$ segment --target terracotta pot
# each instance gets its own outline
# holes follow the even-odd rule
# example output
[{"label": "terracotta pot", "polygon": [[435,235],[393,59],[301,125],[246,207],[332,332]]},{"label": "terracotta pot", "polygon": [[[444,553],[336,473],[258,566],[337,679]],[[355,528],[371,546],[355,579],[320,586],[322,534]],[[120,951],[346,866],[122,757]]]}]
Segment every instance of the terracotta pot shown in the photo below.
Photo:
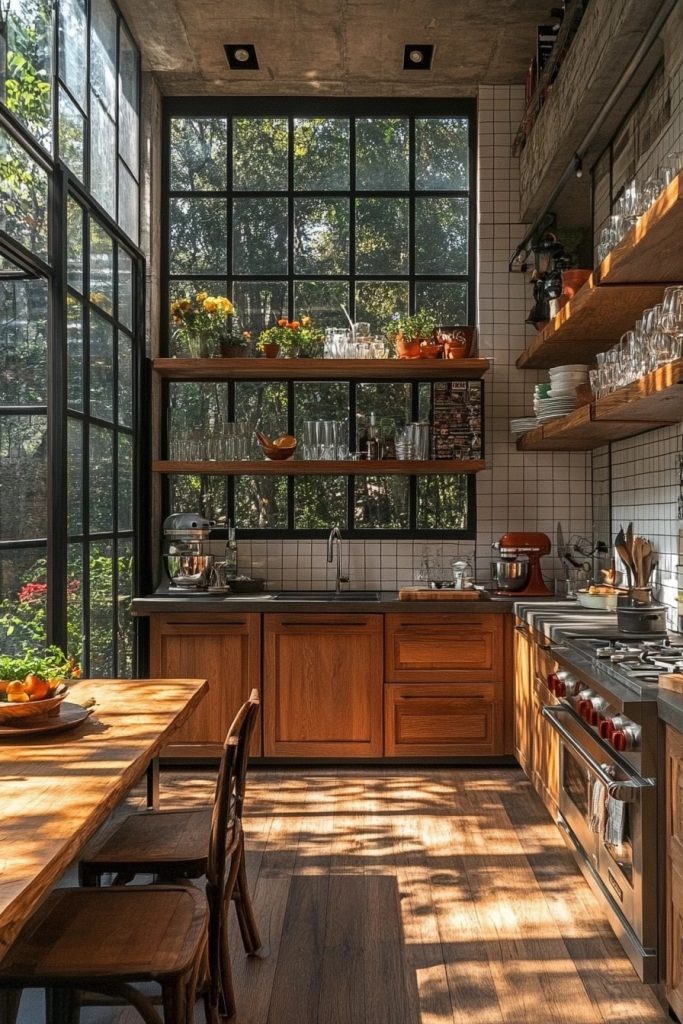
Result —
[{"label": "terracotta pot", "polygon": [[439,342],[435,342],[429,341],[421,344],[420,351],[420,357],[423,359],[436,359],[441,358],[443,351],[443,345]]},{"label": "terracotta pot", "polygon": [[444,345],[444,358],[449,359],[467,358],[470,354],[476,337],[476,327],[464,325],[440,326],[437,331],[437,338]]},{"label": "terracotta pot", "polygon": [[248,355],[248,351],[247,347],[229,342],[221,341],[220,345],[221,355],[224,358],[246,357]]},{"label": "terracotta pot", "polygon": [[562,271],[561,275],[563,288],[562,297],[564,300],[563,304],[574,296],[579,289],[584,285],[591,275],[592,271],[589,269],[570,269]]},{"label": "terracotta pot", "polygon": [[280,346],[276,343],[270,343],[262,346],[263,355],[267,358],[277,358],[280,351]]},{"label": "terracotta pot", "polygon": [[400,333],[396,338],[396,346],[399,359],[417,359],[421,358],[421,339],[406,340]]}]

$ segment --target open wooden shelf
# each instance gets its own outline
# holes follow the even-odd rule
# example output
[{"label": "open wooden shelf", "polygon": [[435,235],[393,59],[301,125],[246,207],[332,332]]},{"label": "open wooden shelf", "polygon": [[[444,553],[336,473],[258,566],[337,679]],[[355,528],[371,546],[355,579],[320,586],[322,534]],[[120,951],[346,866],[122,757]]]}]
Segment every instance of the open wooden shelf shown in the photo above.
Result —
[{"label": "open wooden shelf", "polygon": [[472,474],[485,469],[485,460],[365,460],[325,461],[302,460],[258,461],[181,461],[159,460],[153,462],[152,468],[155,473],[170,474],[260,476],[351,475],[359,476],[376,475],[415,475]]},{"label": "open wooden shelf", "polygon": [[683,246],[680,241],[683,236],[683,171],[668,186],[622,241],[610,252],[599,267],[599,279],[610,284],[657,283],[683,283]]},{"label": "open wooden shelf", "polygon": [[567,416],[553,420],[528,432],[518,439],[517,446],[520,451],[565,450],[588,450],[613,441],[631,437],[650,430],[680,422],[683,418],[683,360],[678,360],[652,372],[641,379],[574,411]]},{"label": "open wooden shelf", "polygon": [[276,359],[254,358],[158,358],[153,361],[153,368],[163,379],[176,381],[213,380],[349,380],[353,379],[380,380],[431,381],[480,378],[489,368],[489,360],[476,358],[448,360],[438,359],[401,360],[397,359]]}]

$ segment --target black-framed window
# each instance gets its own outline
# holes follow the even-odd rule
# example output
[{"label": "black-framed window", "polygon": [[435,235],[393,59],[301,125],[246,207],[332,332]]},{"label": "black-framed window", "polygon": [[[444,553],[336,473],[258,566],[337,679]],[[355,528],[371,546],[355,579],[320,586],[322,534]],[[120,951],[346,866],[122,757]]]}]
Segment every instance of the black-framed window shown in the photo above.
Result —
[{"label": "black-framed window", "polygon": [[[345,308],[352,319],[370,322],[372,333],[379,333],[392,315],[430,308],[442,324],[468,323],[475,313],[475,110],[473,101],[246,99],[167,100],[164,109],[164,303],[170,311],[170,302],[202,292],[232,297],[241,327],[256,335],[280,317],[311,315],[320,326],[345,325]],[[314,535],[334,520],[356,535],[417,536],[438,532],[459,537],[474,536],[475,486],[473,477],[318,477],[279,479],[247,476],[228,481],[209,476],[169,480],[167,508],[175,510],[193,501],[215,515],[232,518],[243,535]],[[311,403],[349,420],[350,432],[360,434],[357,400],[369,386],[354,382],[334,386],[320,381]],[[264,383],[262,402],[279,410],[272,430],[294,429],[307,387],[296,381],[289,386]],[[171,406],[184,387],[198,414],[207,407],[209,387],[174,385],[164,391]],[[162,343],[169,355],[187,355],[187,337],[167,323]],[[423,391],[409,384],[403,423],[427,412]],[[232,416],[241,415],[240,397],[255,386],[244,383],[224,385]],[[378,398],[377,417],[391,413]],[[345,401],[330,398],[345,387]]]},{"label": "black-framed window", "polygon": [[[139,383],[144,355],[144,259],[132,240],[138,237],[137,186],[139,175],[138,133],[139,57],[115,5],[106,0],[24,0],[10,5],[0,49],[0,187],[4,201],[0,218],[0,590],[0,641],[5,652],[53,642],[80,659],[85,671],[92,676],[134,675],[135,633],[130,612],[132,595],[141,588],[140,525],[146,487],[133,471],[142,468]],[[116,159],[97,142],[95,104],[107,99],[106,115],[113,124]],[[124,169],[136,184],[125,183]]]}]

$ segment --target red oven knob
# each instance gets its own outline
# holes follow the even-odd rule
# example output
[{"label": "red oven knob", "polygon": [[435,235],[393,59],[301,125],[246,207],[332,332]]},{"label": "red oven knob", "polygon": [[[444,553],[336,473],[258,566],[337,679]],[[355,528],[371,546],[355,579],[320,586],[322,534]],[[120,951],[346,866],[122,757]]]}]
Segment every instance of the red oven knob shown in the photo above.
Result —
[{"label": "red oven knob", "polygon": [[581,699],[578,705],[578,709],[579,713],[584,720],[588,721],[590,717],[592,710],[592,706],[590,700],[586,699]]},{"label": "red oven knob", "polygon": [[622,730],[617,730],[612,733],[611,740],[612,746],[618,751],[622,752],[627,749],[626,740],[626,733]]},{"label": "red oven knob", "polygon": [[552,693],[556,693],[556,688],[560,681],[559,676],[555,673],[549,673],[546,680],[548,688]]},{"label": "red oven knob", "polygon": [[603,718],[598,724],[599,735],[604,739],[611,740],[614,730],[613,720],[607,718]]},{"label": "red oven knob", "polygon": [[611,738],[611,742],[614,748],[620,752],[635,750],[639,749],[641,736],[641,727],[635,723],[628,722],[620,728],[614,730]]}]

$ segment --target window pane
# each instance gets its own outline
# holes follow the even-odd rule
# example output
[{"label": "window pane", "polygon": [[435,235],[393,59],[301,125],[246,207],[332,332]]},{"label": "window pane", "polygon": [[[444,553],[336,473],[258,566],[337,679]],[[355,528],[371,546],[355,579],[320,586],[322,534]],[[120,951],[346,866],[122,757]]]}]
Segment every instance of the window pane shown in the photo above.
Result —
[{"label": "window pane", "polygon": [[294,525],[296,530],[322,529],[329,531],[331,525],[338,524],[343,527],[347,521],[347,498],[348,480],[345,476],[294,477],[294,510],[295,520]]},{"label": "window pane", "polygon": [[72,296],[67,294],[67,404],[70,409],[83,410],[83,306]]},{"label": "window pane", "polygon": [[6,2],[2,5],[7,24],[6,76],[3,100],[11,112],[48,151],[52,151],[52,67],[53,5],[52,0],[10,0],[8,15]]},{"label": "window pane", "polygon": [[354,524],[357,529],[379,530],[388,529],[409,529],[409,486],[407,477],[395,476],[376,476],[374,477],[356,477],[354,484]]},{"label": "window pane", "polygon": [[118,386],[117,390],[118,408],[118,423],[132,428],[133,422],[133,353],[132,338],[120,329],[118,333]]},{"label": "window pane", "polygon": [[0,420],[0,540],[13,540],[47,537],[47,418],[40,415],[1,415]]},{"label": "window pane", "polygon": [[170,186],[172,190],[202,191],[215,190],[225,190],[227,186],[227,121],[223,118],[172,118],[171,123],[170,148]]},{"label": "window pane", "polygon": [[349,188],[349,120],[341,118],[313,118],[311,119],[295,119],[294,124],[294,186],[296,190],[344,190]]},{"label": "window pane", "polygon": [[90,300],[107,313],[112,315],[114,306],[113,300],[114,254],[113,242],[109,234],[91,217],[90,222]]},{"label": "window pane", "polygon": [[278,274],[287,273],[288,265],[288,204],[286,198],[261,197],[233,200],[233,271],[237,274]]},{"label": "window pane", "polygon": [[93,94],[91,98],[90,123],[90,182],[92,194],[112,217],[116,217],[116,165],[113,159],[116,143],[115,124],[98,98]]},{"label": "window pane", "polygon": [[89,442],[89,528],[92,533],[113,531],[113,431],[91,424]]},{"label": "window pane", "polygon": [[296,199],[294,206],[294,271],[298,274],[340,274],[348,272],[349,260],[349,202],[345,199]]},{"label": "window pane", "polygon": [[[91,88],[102,104],[104,109],[114,113],[116,105],[116,48],[117,18],[113,7],[109,0],[91,0],[91,47],[90,62]],[[113,145],[108,155],[110,163],[115,149]]]},{"label": "window pane", "polygon": [[31,159],[23,148],[4,130],[0,128],[0,227],[14,239],[47,262],[48,254],[48,230],[47,223],[48,181],[46,173]]},{"label": "window pane", "polygon": [[138,112],[139,107],[138,78],[139,71],[137,50],[122,22],[120,32],[119,55],[119,153],[132,173],[137,177],[139,161]]},{"label": "window pane", "polygon": [[69,197],[67,201],[67,281],[69,286],[82,294],[83,290],[83,256],[84,222],[82,207],[76,201]]},{"label": "window pane", "polygon": [[118,531],[124,531],[133,530],[133,444],[131,435],[121,433],[118,437],[118,471],[117,475],[118,495]]},{"label": "window pane", "polygon": [[169,513],[192,511],[198,513],[210,520],[227,523],[227,478],[218,476],[173,475],[169,476]]},{"label": "window pane", "polygon": [[346,325],[346,319],[341,308],[343,304],[348,310],[349,294],[349,287],[347,281],[322,281],[296,281],[294,287],[294,314],[298,319],[303,315],[310,315],[319,327]]},{"label": "window pane", "polygon": [[233,299],[243,329],[252,332],[254,338],[267,327],[272,325],[280,318],[287,315],[287,283],[283,281],[270,282],[262,281],[235,281],[233,288]]},{"label": "window pane", "polygon": [[467,475],[459,475],[420,477],[418,480],[417,529],[455,529],[464,530],[468,528],[467,515]]},{"label": "window pane", "polygon": [[386,198],[358,198],[356,205],[356,271],[360,274],[405,274],[408,270],[408,227],[409,212],[407,199],[394,199]]},{"label": "window pane", "polygon": [[45,547],[0,550],[0,649],[3,653],[16,656],[22,654],[26,648],[33,649],[46,644],[47,564]]},{"label": "window pane", "polygon": [[238,529],[287,529],[287,479],[283,477],[261,477],[239,476],[235,483],[235,522]]},{"label": "window pane", "polygon": [[454,118],[417,118],[415,124],[416,166],[416,189],[444,189],[467,190],[469,186],[468,119],[460,117]]},{"label": "window pane", "polygon": [[59,154],[61,158],[80,181],[84,181],[85,177],[84,168],[84,151],[85,121],[77,106],[73,103],[64,89],[60,85],[59,92]]},{"label": "window pane", "polygon": [[388,443],[390,455],[397,430],[413,420],[411,399],[412,389],[410,383],[359,383],[356,390],[356,416],[357,420],[356,435],[357,439],[361,437],[369,420],[370,413],[375,413],[375,422],[379,426],[381,443],[386,457]]},{"label": "window pane", "polygon": [[113,326],[95,311],[91,310],[90,317],[90,415],[113,422]]},{"label": "window pane", "polygon": [[84,533],[83,506],[83,423],[79,420],[69,416],[67,423],[67,528],[69,536],[80,535]]},{"label": "window pane", "polygon": [[133,261],[120,246],[118,252],[118,317],[122,324],[132,329],[133,325]]},{"label": "window pane", "polygon": [[172,199],[170,203],[171,269],[172,273],[225,273],[227,260],[227,244],[226,229],[227,201],[223,199],[194,198],[190,199]]},{"label": "window pane", "polygon": [[111,678],[115,677],[114,660],[114,618],[115,598],[113,586],[113,547],[111,541],[100,541],[89,545],[89,575],[90,589],[88,613],[89,637],[89,660],[88,673],[89,677]]},{"label": "window pane", "polygon": [[116,631],[117,661],[116,678],[129,678],[133,675],[134,653],[134,622],[132,614],[132,601],[134,594],[133,565],[133,547],[132,540],[124,539],[118,541],[117,546],[118,591],[116,605],[117,614]]},{"label": "window pane", "polygon": [[[169,288],[171,304],[177,300],[186,298],[196,301],[196,296],[202,292],[214,296],[226,295],[227,291],[226,280],[173,280],[169,282]],[[190,331],[182,325],[175,324],[170,314],[169,343],[169,354],[173,356],[199,355],[199,344],[194,341]]]},{"label": "window pane", "polygon": [[[247,425],[251,439],[255,430],[258,429],[273,439],[287,433],[288,414],[287,387],[285,383],[269,383],[235,382],[235,422]],[[256,450],[261,456],[261,449],[256,445]]]},{"label": "window pane", "polygon": [[83,654],[82,648],[85,629],[83,609],[83,546],[79,543],[68,544],[67,566],[67,653],[81,661]]},{"label": "window pane", "polygon": [[124,164],[119,160],[119,193],[118,222],[123,231],[133,242],[137,243],[139,235],[139,219],[138,215],[139,195],[139,186]]},{"label": "window pane", "polygon": [[46,280],[0,280],[0,405],[47,404],[47,327],[49,290]]},{"label": "window pane", "polygon": [[467,303],[467,283],[460,282],[422,281],[416,283],[416,309],[426,308],[432,311],[441,325],[468,324]]},{"label": "window pane", "polygon": [[407,189],[409,182],[408,162],[409,158],[409,123],[407,119],[393,118],[359,118],[356,122],[356,188],[364,190],[388,190]]},{"label": "window pane", "polygon": [[416,199],[415,218],[415,271],[420,274],[467,274],[468,266],[468,229],[469,207],[468,202],[465,198],[427,197]]},{"label": "window pane", "polygon": [[288,157],[288,121],[284,118],[233,118],[233,187],[237,189],[270,191],[287,189],[288,179],[287,165]]},{"label": "window pane", "polygon": [[59,0],[59,75],[82,108],[85,109],[87,90],[87,21],[85,0]]},{"label": "window pane", "polygon": [[372,333],[380,333],[382,329],[390,320],[394,313],[407,314],[409,307],[409,287],[407,282],[379,281],[358,282],[356,286],[356,320],[360,322],[370,322]]}]

